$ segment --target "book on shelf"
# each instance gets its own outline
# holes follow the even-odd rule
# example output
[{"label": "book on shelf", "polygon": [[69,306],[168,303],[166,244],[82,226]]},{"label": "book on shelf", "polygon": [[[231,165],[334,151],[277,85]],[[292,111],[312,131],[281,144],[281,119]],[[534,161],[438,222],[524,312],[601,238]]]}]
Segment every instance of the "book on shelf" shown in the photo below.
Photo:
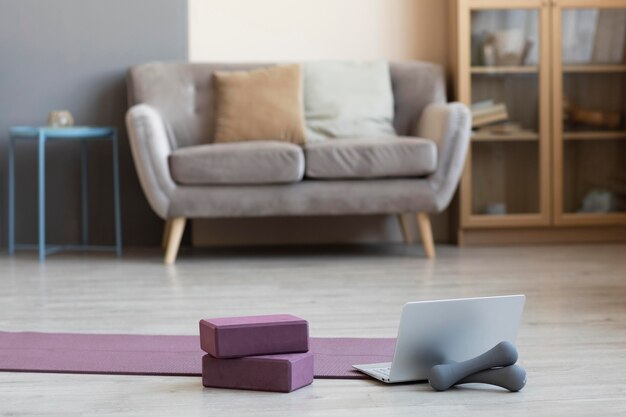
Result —
[{"label": "book on shelf", "polygon": [[473,117],[474,116],[479,116],[491,114],[496,113],[506,112],[506,105],[503,103],[494,103],[490,100],[482,102],[475,103],[471,107]]},{"label": "book on shelf", "polygon": [[488,135],[495,135],[499,136],[508,135],[536,135],[537,133],[531,130],[526,129],[522,127],[519,123],[513,122],[505,122],[496,124],[493,125],[483,126],[475,130],[475,133],[479,134]]},{"label": "book on shelf", "polygon": [[479,127],[495,123],[504,121],[508,119],[508,113],[506,105],[503,103],[495,103],[491,100],[484,101],[472,104],[471,108],[472,116],[472,127]]},{"label": "book on shelf", "polygon": [[502,114],[497,114],[482,116],[477,118],[473,118],[473,127],[479,127],[507,120],[508,116],[507,112]]}]

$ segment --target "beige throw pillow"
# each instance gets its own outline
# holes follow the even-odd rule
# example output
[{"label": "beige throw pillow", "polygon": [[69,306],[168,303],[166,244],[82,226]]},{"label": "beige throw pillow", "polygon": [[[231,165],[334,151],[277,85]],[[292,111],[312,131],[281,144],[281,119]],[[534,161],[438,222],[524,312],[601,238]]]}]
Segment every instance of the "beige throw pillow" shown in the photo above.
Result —
[{"label": "beige throw pillow", "polygon": [[303,110],[301,69],[299,65],[283,65],[248,71],[214,72],[216,113],[214,143],[261,140],[274,140],[301,144],[305,142],[304,114]]}]

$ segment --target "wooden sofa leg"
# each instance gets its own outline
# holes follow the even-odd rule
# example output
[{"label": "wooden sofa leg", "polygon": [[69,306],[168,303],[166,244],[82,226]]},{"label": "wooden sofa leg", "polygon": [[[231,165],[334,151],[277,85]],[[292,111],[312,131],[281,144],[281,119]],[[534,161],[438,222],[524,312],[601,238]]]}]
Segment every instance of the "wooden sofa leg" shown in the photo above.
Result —
[{"label": "wooden sofa leg", "polygon": [[430,220],[428,214],[423,212],[417,212],[416,217],[420,232],[422,242],[426,255],[430,259],[435,259],[435,249]]},{"label": "wooden sofa leg", "polygon": [[172,219],[167,218],[169,219],[165,219],[165,223],[163,233],[162,240],[162,244],[161,246],[164,251],[166,249],[171,229],[172,221]]},{"label": "wooden sofa leg", "polygon": [[166,265],[170,265],[174,263],[176,259],[187,219],[184,217],[177,217],[166,220],[166,230],[164,234],[164,238],[166,237],[165,253],[164,262]]},{"label": "wooden sofa leg", "polygon": [[410,233],[408,224],[407,219],[404,213],[398,213],[397,216],[398,220],[402,233],[405,245],[411,245],[412,243],[411,233]]}]

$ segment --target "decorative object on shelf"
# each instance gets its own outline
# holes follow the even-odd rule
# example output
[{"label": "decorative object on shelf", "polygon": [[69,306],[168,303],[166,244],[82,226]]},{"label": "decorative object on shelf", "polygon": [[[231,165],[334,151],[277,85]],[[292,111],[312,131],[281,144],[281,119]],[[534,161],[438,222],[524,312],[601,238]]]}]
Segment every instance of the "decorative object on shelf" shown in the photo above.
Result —
[{"label": "decorative object on shelf", "polygon": [[497,9],[483,9],[470,14],[472,32],[471,33],[471,66],[506,66],[537,65],[540,51],[533,45],[539,45],[539,22],[534,11],[510,9]]},{"label": "decorative object on shelf", "polygon": [[572,103],[570,99],[566,97],[563,97],[563,108],[564,120],[576,124],[584,124],[592,126],[610,129],[616,129],[620,127],[622,123],[622,116],[621,112],[615,111],[610,111],[580,107]]},{"label": "decorative object on shelf", "polygon": [[493,202],[487,204],[485,210],[485,214],[490,215],[505,215],[507,212],[507,208],[506,203],[502,202]]},{"label": "decorative object on shelf", "polygon": [[496,64],[496,53],[494,45],[490,42],[487,42],[483,45],[482,50],[482,61],[485,66],[495,66]]},{"label": "decorative object on shelf", "polygon": [[480,32],[473,32],[471,36],[471,63],[475,66],[491,66],[495,65],[495,51],[491,32],[484,30]]},{"label": "decorative object on shelf", "polygon": [[580,108],[573,108],[570,114],[571,120],[575,123],[579,123],[608,128],[609,129],[616,129],[620,127],[622,117],[620,112],[599,110]]},{"label": "decorative object on shelf", "polygon": [[529,48],[533,44],[527,40],[524,33],[518,29],[512,29],[508,30],[504,30],[493,33],[492,37],[495,51],[496,65],[502,66],[513,65],[522,65]]},{"label": "decorative object on shelf", "polygon": [[533,45],[533,41],[527,38],[522,30],[516,29],[499,31],[491,33],[484,33],[479,36],[475,35],[473,38],[476,42],[480,42],[480,47],[474,48],[479,51],[475,57],[476,63],[485,66],[516,66],[525,65],[528,57]]},{"label": "decorative object on shelf", "polygon": [[607,213],[616,211],[617,207],[617,196],[613,193],[607,190],[595,189],[587,193],[584,197],[581,208],[577,211],[580,213]]},{"label": "decorative object on shelf", "polygon": [[74,125],[74,119],[71,113],[67,110],[57,110],[50,112],[48,119],[48,125],[51,127],[70,127]]}]

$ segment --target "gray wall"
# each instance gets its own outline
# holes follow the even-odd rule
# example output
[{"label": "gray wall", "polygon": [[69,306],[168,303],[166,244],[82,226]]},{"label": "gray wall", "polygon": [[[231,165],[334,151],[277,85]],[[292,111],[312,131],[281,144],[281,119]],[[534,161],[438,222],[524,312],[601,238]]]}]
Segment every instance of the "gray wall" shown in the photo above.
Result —
[{"label": "gray wall", "polygon": [[[116,125],[120,134],[122,210],[124,245],[154,244],[159,242],[163,224],[151,211],[139,186],[130,153],[123,115],[127,109],[125,71],[131,65],[153,60],[187,60],[187,1],[178,0],[0,0],[0,188],[2,227],[2,243],[6,244],[7,227],[7,154],[8,126],[24,124],[45,125],[49,111],[56,109],[69,109],[74,116],[77,125]],[[49,143],[47,158],[47,232],[51,243],[78,241],[80,234],[80,146],[76,142]],[[113,243],[113,223],[111,157],[110,144],[93,144],[90,150],[90,189],[91,231],[93,243]],[[16,236],[19,243],[35,242],[37,229],[36,214],[36,149],[33,143],[21,143],[17,149],[17,211]]]}]

